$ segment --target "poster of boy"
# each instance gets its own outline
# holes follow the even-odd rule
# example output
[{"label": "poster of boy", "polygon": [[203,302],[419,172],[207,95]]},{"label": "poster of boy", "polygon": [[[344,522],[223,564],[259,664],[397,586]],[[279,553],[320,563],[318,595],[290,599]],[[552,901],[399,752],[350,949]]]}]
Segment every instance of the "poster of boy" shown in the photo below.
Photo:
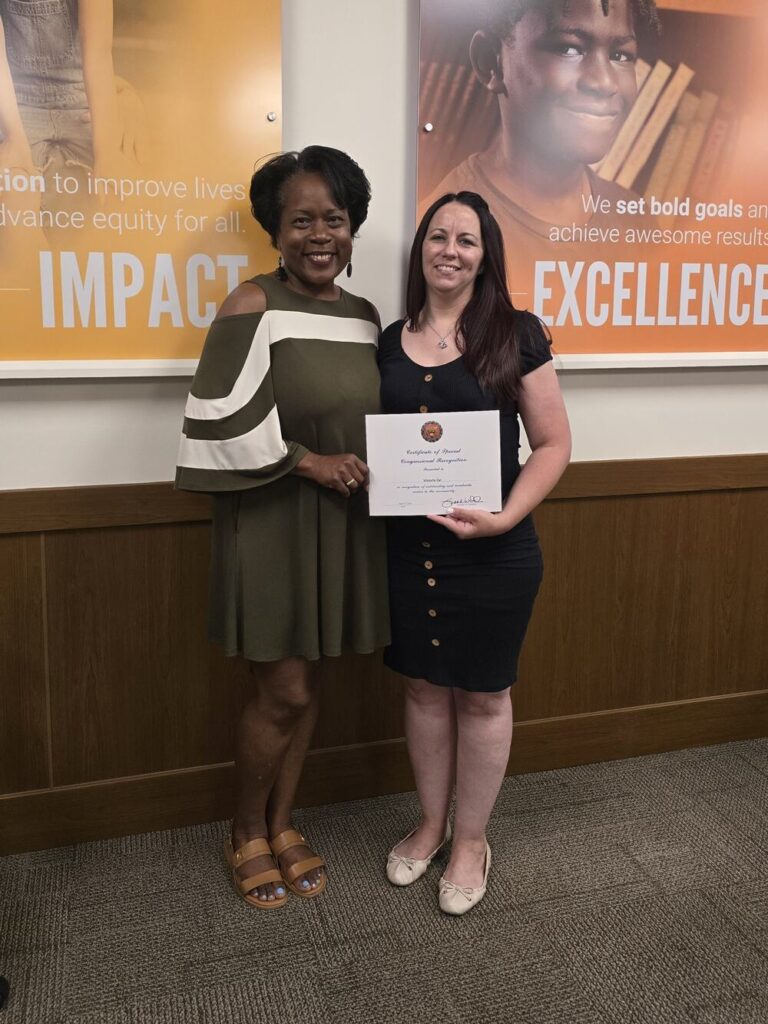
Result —
[{"label": "poster of boy", "polygon": [[470,6],[457,0],[422,0],[418,208],[422,214],[439,195],[468,188],[485,196],[504,232],[511,292],[517,305],[532,309],[554,328],[561,352],[692,351],[766,348],[761,329],[768,321],[768,270],[761,261],[768,238],[768,206],[744,135],[749,119],[762,118],[754,94],[764,96],[759,55],[765,24],[754,4],[707,3],[642,0],[486,0]]}]

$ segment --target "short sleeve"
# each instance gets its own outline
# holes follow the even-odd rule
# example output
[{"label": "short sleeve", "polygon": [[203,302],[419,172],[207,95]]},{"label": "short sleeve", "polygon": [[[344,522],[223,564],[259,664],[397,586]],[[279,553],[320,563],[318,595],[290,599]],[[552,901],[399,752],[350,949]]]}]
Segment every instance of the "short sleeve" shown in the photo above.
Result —
[{"label": "short sleeve", "polygon": [[378,346],[378,363],[380,367],[389,358],[398,350],[402,329],[405,321],[401,319],[392,323],[381,333]]},{"label": "short sleeve", "polygon": [[542,322],[532,313],[524,311],[520,313],[519,336],[521,376],[528,374],[542,365],[552,360],[551,339]]},{"label": "short sleeve", "polygon": [[305,447],[283,438],[273,388],[270,358],[270,316],[269,312],[260,314],[242,314],[222,318],[211,325],[187,402],[177,464],[176,486],[181,489],[211,493],[246,489],[267,484],[289,473],[308,451]]}]

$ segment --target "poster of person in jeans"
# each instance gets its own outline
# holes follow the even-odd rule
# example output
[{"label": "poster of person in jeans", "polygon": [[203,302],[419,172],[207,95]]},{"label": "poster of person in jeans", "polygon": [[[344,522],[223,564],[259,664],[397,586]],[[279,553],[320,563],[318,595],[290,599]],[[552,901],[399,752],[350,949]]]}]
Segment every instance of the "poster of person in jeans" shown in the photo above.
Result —
[{"label": "poster of person in jeans", "polygon": [[0,367],[20,360],[190,358],[198,354],[204,330],[216,304],[261,259],[268,266],[267,249],[249,216],[245,185],[257,162],[280,148],[280,0],[233,0],[225,18],[204,0],[161,5],[149,0],[0,0],[0,283],[8,326],[0,345]]},{"label": "poster of person in jeans", "polygon": [[0,28],[4,45],[0,52],[0,61],[4,61],[0,99],[4,137],[0,147],[4,165],[32,171],[38,169],[48,177],[54,170],[93,171],[100,176],[134,172],[140,138],[125,139],[123,111],[133,111],[135,125],[142,123],[142,102],[129,82],[115,77],[112,49],[113,37],[113,13],[111,0],[56,0],[42,4],[33,0],[0,0]]}]

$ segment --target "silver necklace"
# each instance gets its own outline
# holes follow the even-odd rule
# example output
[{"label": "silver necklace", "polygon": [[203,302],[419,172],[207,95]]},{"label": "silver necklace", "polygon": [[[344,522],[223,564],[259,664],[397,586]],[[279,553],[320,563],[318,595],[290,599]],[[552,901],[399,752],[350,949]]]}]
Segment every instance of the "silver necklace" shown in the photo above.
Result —
[{"label": "silver necklace", "polygon": [[445,335],[441,336],[439,332],[429,320],[425,318],[425,322],[439,339],[438,342],[437,347],[441,349],[446,349],[448,346],[446,339],[455,331],[455,323]]}]

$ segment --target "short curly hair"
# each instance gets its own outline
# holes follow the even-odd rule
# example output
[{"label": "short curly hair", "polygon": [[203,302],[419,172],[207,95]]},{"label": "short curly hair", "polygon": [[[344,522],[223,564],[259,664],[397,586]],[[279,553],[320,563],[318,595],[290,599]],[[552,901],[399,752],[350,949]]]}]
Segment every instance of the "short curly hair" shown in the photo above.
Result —
[{"label": "short curly hair", "polygon": [[355,235],[366,219],[371,196],[370,183],[360,166],[345,152],[329,147],[316,145],[280,154],[268,160],[252,176],[249,194],[253,216],[271,238],[272,245],[276,247],[284,203],[284,194],[287,183],[298,173],[318,174],[324,179],[336,204],[348,212],[352,234]]},{"label": "short curly hair", "polygon": [[[486,29],[503,39],[510,34],[516,24],[531,7],[538,6],[549,10],[559,4],[561,9],[567,10],[568,0],[484,0]],[[628,0],[637,24],[654,33],[659,33],[660,27],[655,0]],[[603,14],[607,16],[609,12],[610,0],[600,0]]]}]

